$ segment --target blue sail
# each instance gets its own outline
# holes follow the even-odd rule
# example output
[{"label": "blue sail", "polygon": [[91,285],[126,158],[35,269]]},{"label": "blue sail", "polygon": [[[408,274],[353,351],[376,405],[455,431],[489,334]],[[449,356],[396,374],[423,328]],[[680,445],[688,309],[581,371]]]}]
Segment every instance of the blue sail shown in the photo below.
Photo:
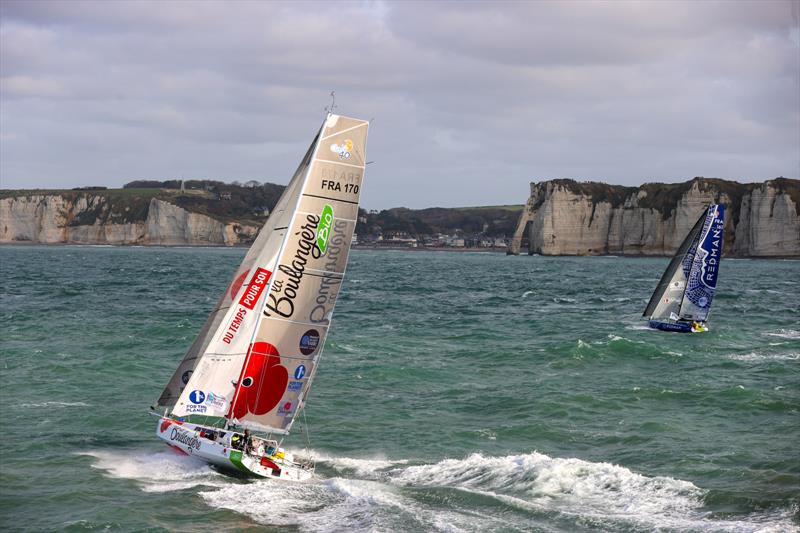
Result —
[{"label": "blue sail", "polygon": [[724,239],[724,206],[720,204],[713,204],[708,207],[703,227],[687,278],[686,288],[680,310],[680,318],[685,320],[706,321],[710,310],[717,283]]}]

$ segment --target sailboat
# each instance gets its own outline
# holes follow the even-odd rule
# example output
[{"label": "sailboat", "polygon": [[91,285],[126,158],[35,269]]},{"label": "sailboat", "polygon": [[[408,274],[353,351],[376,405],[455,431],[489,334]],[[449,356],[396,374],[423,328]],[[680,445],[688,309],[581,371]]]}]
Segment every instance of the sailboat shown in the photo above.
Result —
[{"label": "sailboat", "polygon": [[711,204],[701,215],[676,252],[653,293],[643,315],[649,319],[649,326],[658,330],[681,332],[702,332],[708,329],[706,323],[716,288],[722,252],[724,233],[724,204]]},{"label": "sailboat", "polygon": [[305,405],[317,368],[345,271],[349,250],[358,216],[358,207],[366,161],[367,121],[329,113],[295,173],[225,291],[151,410],[159,418],[155,433],[171,447],[220,467],[262,477],[299,481],[312,477],[314,464],[283,449],[282,444]]}]

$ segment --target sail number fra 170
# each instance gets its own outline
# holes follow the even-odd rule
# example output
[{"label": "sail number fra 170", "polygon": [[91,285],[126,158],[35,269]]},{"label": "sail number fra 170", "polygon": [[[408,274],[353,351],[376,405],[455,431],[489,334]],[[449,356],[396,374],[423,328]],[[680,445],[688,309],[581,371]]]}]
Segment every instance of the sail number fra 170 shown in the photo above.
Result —
[{"label": "sail number fra 170", "polygon": [[322,179],[322,189],[325,190],[332,190],[330,191],[358,194],[359,190],[359,185],[352,183],[346,183],[343,185],[337,181]]}]

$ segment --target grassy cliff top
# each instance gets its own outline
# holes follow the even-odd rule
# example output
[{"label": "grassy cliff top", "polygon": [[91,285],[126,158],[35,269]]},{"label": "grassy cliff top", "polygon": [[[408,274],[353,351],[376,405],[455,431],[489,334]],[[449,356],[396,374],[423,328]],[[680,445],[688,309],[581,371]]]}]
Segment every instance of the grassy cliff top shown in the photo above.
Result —
[{"label": "grassy cliff top", "polygon": [[[202,188],[181,190],[177,188],[139,187],[115,189],[95,188],[63,189],[32,189],[0,190],[0,198],[13,198],[43,196],[60,196],[68,200],[75,201],[84,196],[89,201],[91,208],[77,215],[73,225],[93,224],[97,222],[131,223],[146,220],[151,199],[158,199],[181,207],[191,212],[203,214],[226,223],[232,222],[247,223],[258,225],[262,224],[266,218],[264,209],[272,210],[285,186],[268,183],[257,187],[246,187],[221,183],[212,190]],[[103,198],[106,202],[95,202],[95,198]]]}]

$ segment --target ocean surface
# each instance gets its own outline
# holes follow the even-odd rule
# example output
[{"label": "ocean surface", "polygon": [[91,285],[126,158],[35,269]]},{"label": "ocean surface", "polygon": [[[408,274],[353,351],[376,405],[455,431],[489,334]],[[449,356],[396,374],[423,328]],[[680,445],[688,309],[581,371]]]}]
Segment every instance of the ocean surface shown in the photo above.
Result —
[{"label": "ocean surface", "polygon": [[246,251],[241,249],[0,246],[2,337],[0,360],[0,400],[4,409],[0,447],[0,529],[15,531],[448,531],[684,531],[777,532],[800,530],[800,261],[724,260],[708,334],[690,335],[649,331],[639,316],[668,261],[664,258],[554,258],[472,253],[354,251],[307,409],[308,426],[285,442],[294,452],[303,452],[307,435],[317,464],[316,480],[307,484],[232,478],[171,450],[155,437],[155,420],[147,413]]}]

